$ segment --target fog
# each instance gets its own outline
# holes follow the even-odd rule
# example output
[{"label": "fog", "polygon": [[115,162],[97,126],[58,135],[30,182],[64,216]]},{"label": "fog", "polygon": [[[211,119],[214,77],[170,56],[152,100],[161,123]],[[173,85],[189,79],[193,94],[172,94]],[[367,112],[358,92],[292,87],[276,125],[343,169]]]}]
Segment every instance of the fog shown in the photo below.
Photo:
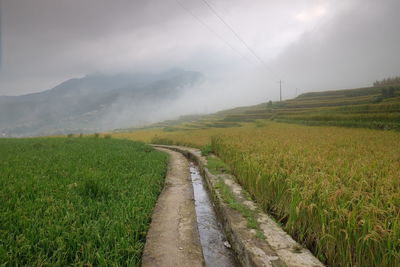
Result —
[{"label": "fog", "polygon": [[278,56],[272,64],[278,68],[286,77],[290,89],[288,97],[295,87],[303,92],[310,91],[321,91],[330,89],[349,88],[369,86],[376,80],[398,76],[400,72],[400,54],[398,50],[400,42],[400,36],[399,32],[400,22],[398,15],[400,11],[400,2],[396,0],[387,0],[383,1],[355,1],[354,5],[331,19],[319,25],[312,31],[306,32],[295,42],[290,45],[282,54]]},{"label": "fog", "polygon": [[234,33],[222,22],[202,0],[157,0],[141,1],[119,0],[58,0],[3,0],[1,5],[1,46],[0,95],[20,95],[47,90],[66,80],[94,73],[106,74],[129,73],[159,73],[175,67],[202,73],[205,79],[201,84],[197,84],[173,99],[150,104],[139,114],[129,108],[129,103],[116,102],[113,109],[101,122],[102,128],[144,124],[191,113],[207,113],[241,105],[247,105],[279,99],[279,80],[283,80],[283,95],[285,99],[295,97],[296,93],[368,86],[375,80],[400,74],[400,46],[399,21],[400,2],[395,0],[354,0],[344,1],[322,0],[274,1],[206,0],[234,31]]},{"label": "fog", "polygon": [[[252,77],[247,75],[244,79],[237,80],[234,76],[224,77],[223,82],[218,80],[216,81],[205,80],[193,86],[187,86],[182,93],[175,97],[167,99],[158,99],[144,105],[137,103],[134,109],[130,100],[122,99],[115,101],[112,107],[98,125],[100,129],[120,128],[134,126],[143,126],[148,124],[170,119],[177,118],[182,115],[199,114],[207,114],[242,105],[250,105],[256,103],[268,101],[268,98],[262,98],[261,95],[267,95],[267,90],[263,86],[263,80],[259,80],[259,76],[255,75]],[[243,94],[249,86],[253,91],[249,94]],[[229,88],[229,90],[216,90],[216,88]],[[241,74],[236,72],[236,76]]]}]

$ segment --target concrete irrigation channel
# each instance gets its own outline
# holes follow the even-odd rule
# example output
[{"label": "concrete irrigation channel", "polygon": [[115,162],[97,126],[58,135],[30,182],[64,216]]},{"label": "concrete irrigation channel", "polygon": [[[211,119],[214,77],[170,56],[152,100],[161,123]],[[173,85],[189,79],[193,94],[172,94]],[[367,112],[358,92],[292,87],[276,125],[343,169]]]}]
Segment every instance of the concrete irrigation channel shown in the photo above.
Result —
[{"label": "concrete irrigation channel", "polygon": [[[154,145],[155,148],[170,154],[170,162],[164,189],[159,198],[152,217],[152,221],[147,238],[142,261],[142,266],[214,266],[222,267],[229,266],[287,266],[294,267],[325,266],[308,251],[296,242],[285,232],[268,215],[261,211],[253,201],[249,200],[244,191],[231,175],[224,174],[218,175],[211,174],[207,168],[207,161],[197,149],[173,146]],[[248,214],[243,214],[240,209],[235,209],[224,200],[221,191],[221,183],[234,199],[236,204],[250,211],[257,223],[257,230],[248,226]]]}]

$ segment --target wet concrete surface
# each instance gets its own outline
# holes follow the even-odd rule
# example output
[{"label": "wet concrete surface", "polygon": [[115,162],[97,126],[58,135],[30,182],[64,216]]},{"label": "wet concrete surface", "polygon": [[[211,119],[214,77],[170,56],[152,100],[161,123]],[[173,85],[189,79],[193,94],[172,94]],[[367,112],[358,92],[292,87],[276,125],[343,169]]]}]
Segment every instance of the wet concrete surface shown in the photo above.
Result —
[{"label": "wet concrete surface", "polygon": [[157,148],[162,151],[170,154],[170,160],[164,188],[160,195],[152,216],[152,221],[146,239],[142,260],[142,267],[173,267],[177,266],[182,267],[203,267],[205,264],[200,241],[196,218],[196,213],[193,198],[193,189],[189,175],[189,164],[186,158],[180,153],[165,149]]},{"label": "wet concrete surface", "polygon": [[202,177],[201,176],[197,167],[192,163],[190,163],[190,171],[194,193],[195,203],[195,209],[196,211],[198,228],[206,266],[231,267],[239,267],[240,265],[236,259],[232,250],[228,247],[230,246],[225,237],[222,226],[218,219],[207,191]]}]

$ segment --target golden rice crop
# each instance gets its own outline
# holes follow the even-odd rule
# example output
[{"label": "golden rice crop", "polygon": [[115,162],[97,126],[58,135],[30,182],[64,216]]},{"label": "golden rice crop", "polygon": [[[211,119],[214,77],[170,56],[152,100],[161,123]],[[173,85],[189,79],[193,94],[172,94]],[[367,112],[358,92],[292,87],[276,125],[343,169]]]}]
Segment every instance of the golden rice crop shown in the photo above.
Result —
[{"label": "golden rice crop", "polygon": [[[252,195],[255,200],[268,212],[275,216],[289,233],[312,250],[319,258],[331,266],[400,266],[400,134],[396,132],[332,127],[312,127],[290,124],[265,122],[256,124],[249,123],[241,127],[219,129],[215,128],[174,132],[152,131],[149,139],[163,143],[194,146],[198,147],[208,144],[212,138],[212,148],[229,166],[240,182]],[[146,135],[146,131],[139,133],[142,137]],[[135,133],[131,133],[130,138],[135,139]]]},{"label": "golden rice crop", "polygon": [[188,130],[168,132],[164,131],[161,129],[141,130],[137,131],[122,133],[117,133],[113,134],[113,138],[120,138],[125,139],[142,141],[148,143],[158,143],[174,145],[190,146],[195,147],[200,147],[210,143],[211,136],[233,130],[238,129],[242,129],[242,127],[236,127],[232,128],[213,128],[192,130]]},{"label": "golden rice crop", "polygon": [[331,266],[400,266],[400,133],[386,132],[362,129],[351,129],[328,127],[310,127],[282,124],[269,124],[264,128],[256,128],[251,131],[233,132],[212,138],[212,146],[216,153],[229,165],[241,183],[265,209],[281,221],[287,231],[314,251],[318,257],[325,261]]}]

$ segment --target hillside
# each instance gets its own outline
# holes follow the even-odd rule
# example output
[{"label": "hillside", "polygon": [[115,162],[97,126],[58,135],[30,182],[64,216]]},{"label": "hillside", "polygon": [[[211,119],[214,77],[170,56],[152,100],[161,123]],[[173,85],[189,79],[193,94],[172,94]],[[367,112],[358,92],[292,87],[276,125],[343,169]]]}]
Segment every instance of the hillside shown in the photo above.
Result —
[{"label": "hillside", "polygon": [[[222,162],[218,167],[234,175],[236,180],[263,209],[277,220],[287,233],[311,251],[328,266],[400,266],[399,227],[399,204],[400,194],[399,171],[400,157],[399,153],[400,133],[395,131],[400,129],[400,104],[399,87],[378,87],[302,94],[298,98],[278,103],[264,103],[259,105],[232,109],[205,116],[186,116],[174,121],[168,121],[145,128],[112,133],[113,138],[138,140],[155,144],[174,145],[200,148],[203,154],[208,155],[208,164],[214,168],[216,155]],[[310,127],[297,124],[310,124],[323,126]],[[221,188],[227,182],[221,178]],[[322,125],[347,126],[335,127]]]},{"label": "hillside", "polygon": [[201,82],[204,77],[199,73],[175,69],[159,74],[147,74],[89,75],[82,78],[69,80],[51,89],[38,93],[19,96],[0,96],[0,136],[22,136],[88,132],[100,131],[130,125],[144,116],[155,105],[161,106],[167,101],[175,99],[195,84]]},{"label": "hillside", "polygon": [[[204,129],[211,127],[216,128],[222,128],[239,126],[242,122],[252,122],[265,119],[283,122],[297,123],[309,125],[324,125],[394,130],[400,130],[400,85],[392,86],[379,86],[363,88],[339,90],[320,92],[312,92],[303,94],[293,99],[280,102],[272,102],[251,106],[235,108],[218,112],[214,114],[201,116],[200,115],[184,116],[177,120],[172,120],[150,125],[148,128],[161,128],[165,131]],[[136,130],[132,128],[128,130]]]}]

